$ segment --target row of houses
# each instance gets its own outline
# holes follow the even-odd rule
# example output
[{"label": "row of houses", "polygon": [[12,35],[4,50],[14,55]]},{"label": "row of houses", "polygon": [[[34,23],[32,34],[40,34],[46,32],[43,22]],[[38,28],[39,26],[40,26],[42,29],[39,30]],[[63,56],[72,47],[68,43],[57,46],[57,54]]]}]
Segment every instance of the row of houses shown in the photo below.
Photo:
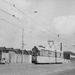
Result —
[{"label": "row of houses", "polygon": [[[22,50],[18,49],[11,48],[1,47],[0,48],[0,62],[1,64],[4,60],[6,63],[18,63],[25,62],[29,63],[27,62],[31,63],[31,52],[32,51],[28,50],[29,51],[23,50],[23,57],[22,56]],[[21,59],[23,58],[23,60]]]}]

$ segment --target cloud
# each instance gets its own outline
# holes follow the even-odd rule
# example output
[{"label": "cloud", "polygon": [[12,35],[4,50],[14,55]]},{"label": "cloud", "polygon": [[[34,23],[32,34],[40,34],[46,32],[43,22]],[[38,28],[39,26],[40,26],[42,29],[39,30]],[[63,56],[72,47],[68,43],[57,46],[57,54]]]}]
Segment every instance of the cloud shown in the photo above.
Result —
[{"label": "cloud", "polygon": [[75,16],[63,16],[59,17],[54,18],[53,22],[52,23],[52,24],[54,27],[55,31],[59,34],[72,34],[72,36],[75,32]]}]

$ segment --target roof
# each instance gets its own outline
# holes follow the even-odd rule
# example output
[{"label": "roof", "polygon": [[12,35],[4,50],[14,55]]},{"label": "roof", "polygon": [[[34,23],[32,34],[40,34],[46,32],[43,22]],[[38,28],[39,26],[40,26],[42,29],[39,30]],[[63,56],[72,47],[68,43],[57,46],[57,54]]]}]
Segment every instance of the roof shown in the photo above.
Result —
[{"label": "roof", "polygon": [[21,53],[21,50],[19,49],[14,49],[15,52],[20,53]]},{"label": "roof", "polygon": [[6,50],[6,47],[0,47],[0,50]]},{"label": "roof", "polygon": [[64,51],[64,53],[68,54],[75,55],[75,53],[70,51]]},{"label": "roof", "polygon": [[15,52],[22,53],[22,50],[18,49],[11,48],[1,47],[0,46],[0,51],[6,51],[4,52],[8,51],[12,51]]},{"label": "roof", "polygon": [[12,48],[5,48],[8,50],[15,50]]},{"label": "roof", "polygon": [[5,48],[9,51],[14,51],[15,52],[14,48]]}]

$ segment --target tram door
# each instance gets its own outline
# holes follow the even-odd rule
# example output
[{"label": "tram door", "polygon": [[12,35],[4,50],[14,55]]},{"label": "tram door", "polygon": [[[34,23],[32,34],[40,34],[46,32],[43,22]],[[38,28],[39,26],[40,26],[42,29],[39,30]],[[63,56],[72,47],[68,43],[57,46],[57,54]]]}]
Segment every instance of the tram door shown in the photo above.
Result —
[{"label": "tram door", "polygon": [[55,49],[55,63],[57,63],[57,51]]}]

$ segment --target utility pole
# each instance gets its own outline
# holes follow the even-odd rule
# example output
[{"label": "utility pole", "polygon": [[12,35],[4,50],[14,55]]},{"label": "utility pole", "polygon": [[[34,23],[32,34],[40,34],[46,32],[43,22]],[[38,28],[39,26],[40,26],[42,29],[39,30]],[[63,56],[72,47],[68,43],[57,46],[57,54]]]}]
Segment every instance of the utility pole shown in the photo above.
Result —
[{"label": "utility pole", "polygon": [[22,27],[22,56],[21,60],[22,58],[21,63],[23,63],[23,53],[24,41],[24,29]]}]

